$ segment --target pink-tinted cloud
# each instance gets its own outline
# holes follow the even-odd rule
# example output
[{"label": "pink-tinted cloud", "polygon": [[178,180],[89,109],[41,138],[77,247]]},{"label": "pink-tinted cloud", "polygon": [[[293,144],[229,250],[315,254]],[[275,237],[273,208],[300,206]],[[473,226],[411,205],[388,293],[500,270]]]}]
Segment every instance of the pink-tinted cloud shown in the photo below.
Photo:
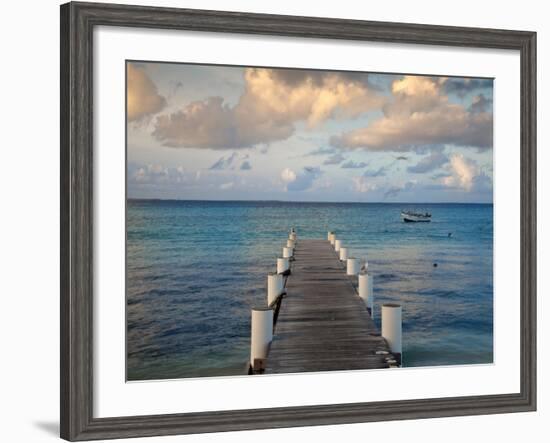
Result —
[{"label": "pink-tinted cloud", "polygon": [[303,122],[308,128],[313,128],[329,118],[352,118],[383,105],[384,99],[368,85],[366,75],[349,75],[340,73],[277,69],[249,68],[245,70],[245,91],[235,106],[226,105],[221,97],[211,97],[206,100],[191,103],[176,112],[158,117],[155,126],[153,136],[166,146],[223,149],[242,148],[287,139],[294,133],[296,123]]},{"label": "pink-tinted cloud", "polygon": [[127,115],[128,121],[138,121],[161,111],[166,105],[166,100],[163,96],[159,94],[156,86],[146,73],[144,69],[131,63],[127,63]]},{"label": "pink-tinted cloud", "polygon": [[446,79],[437,79],[419,76],[407,76],[392,83],[393,101],[383,107],[383,116],[365,127],[336,136],[331,139],[331,145],[342,148],[363,148],[374,151],[409,151],[428,146],[447,144],[484,149],[492,149],[493,127],[493,114],[479,106],[473,111],[450,101],[444,90]]}]

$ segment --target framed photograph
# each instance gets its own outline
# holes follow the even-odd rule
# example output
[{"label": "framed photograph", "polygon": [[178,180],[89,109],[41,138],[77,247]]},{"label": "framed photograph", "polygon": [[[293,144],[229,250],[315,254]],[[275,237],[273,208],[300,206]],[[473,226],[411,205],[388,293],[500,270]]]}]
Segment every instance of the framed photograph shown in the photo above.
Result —
[{"label": "framed photograph", "polygon": [[532,32],[104,4],[70,3],[61,6],[61,437],[70,441],[530,411],[536,408],[536,38]]}]

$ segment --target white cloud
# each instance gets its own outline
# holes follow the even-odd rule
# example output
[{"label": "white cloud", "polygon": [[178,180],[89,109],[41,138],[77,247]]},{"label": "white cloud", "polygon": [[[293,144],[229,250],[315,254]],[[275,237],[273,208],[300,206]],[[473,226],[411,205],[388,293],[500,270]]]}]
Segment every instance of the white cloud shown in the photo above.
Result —
[{"label": "white cloud", "polygon": [[408,172],[415,173],[424,173],[432,171],[446,164],[449,160],[448,156],[440,152],[434,152],[429,155],[421,159],[416,165],[410,166],[407,169]]},{"label": "white cloud", "polygon": [[323,163],[325,165],[335,165],[339,164],[345,160],[345,158],[341,153],[337,153],[328,157]]},{"label": "white cloud", "polygon": [[188,170],[181,166],[175,167],[169,167],[159,164],[137,165],[133,164],[129,166],[128,173],[129,185],[141,187],[150,187],[152,186],[169,189],[181,189],[185,188],[204,189],[208,188],[225,190],[236,186],[239,177],[234,172],[220,173],[216,171],[206,170],[198,171]]},{"label": "white cloud", "polygon": [[382,166],[381,168],[370,170],[366,170],[363,174],[364,177],[373,177],[371,178],[385,176],[387,171],[387,167]]},{"label": "white cloud", "polygon": [[320,147],[316,149],[305,154],[304,156],[314,156],[321,155],[332,154],[336,153],[337,149],[333,147]]},{"label": "white cloud", "polygon": [[451,175],[442,178],[442,182],[445,186],[454,187],[460,187],[466,190],[471,190],[473,183],[473,178],[477,175],[478,171],[477,165],[471,159],[467,159],[460,155],[453,155],[450,160],[450,169]]},{"label": "white cloud", "polygon": [[208,169],[215,171],[219,171],[231,169],[232,170],[238,169],[243,170],[251,170],[252,166],[249,160],[249,154],[243,154],[241,155],[236,152],[234,152],[227,156],[222,156],[215,161]]},{"label": "white cloud", "polygon": [[146,182],[155,179],[163,178],[168,176],[168,169],[163,168],[159,165],[149,165],[141,167],[133,173],[133,179],[138,182]]},{"label": "white cloud", "polygon": [[240,167],[240,170],[250,170],[253,168],[248,160],[244,160],[246,161],[243,161]]},{"label": "white cloud", "polygon": [[235,151],[231,155],[227,156],[223,156],[218,159],[215,163],[211,165],[209,169],[212,170],[222,170],[227,169],[232,166],[234,162],[238,155]]},{"label": "white cloud", "polygon": [[218,187],[222,190],[228,190],[234,187],[234,182],[225,182],[227,183],[223,183]]},{"label": "white cloud", "polygon": [[316,179],[320,177],[322,172],[319,167],[304,167],[303,170],[298,173],[289,168],[285,168],[281,173],[281,178],[285,184],[285,191],[305,191],[312,187]]},{"label": "white cloud", "polygon": [[355,162],[351,160],[349,160],[341,165],[341,168],[348,169],[359,169],[364,168],[368,166],[368,163],[364,162]]},{"label": "white cloud", "polygon": [[448,171],[449,175],[441,177],[441,182],[445,187],[458,188],[468,191],[482,191],[491,189],[492,185],[492,179],[483,172],[474,160],[466,158],[462,155],[458,154],[453,154],[450,159]]},{"label": "white cloud", "polygon": [[281,173],[281,177],[284,182],[288,183],[292,182],[296,180],[297,176],[295,172],[289,168],[285,168]]},{"label": "white cloud", "polygon": [[408,181],[402,185],[398,185],[390,186],[384,193],[384,199],[391,198],[395,198],[399,195],[404,191],[408,191],[415,187],[416,183],[415,181]]},{"label": "white cloud", "polygon": [[367,193],[375,190],[378,188],[376,184],[371,182],[364,176],[359,176],[361,177],[355,177],[351,180],[353,180],[353,189],[357,192],[363,193]]},{"label": "white cloud", "polygon": [[187,173],[182,167],[173,168],[169,168],[159,164],[149,164],[140,166],[130,171],[129,176],[130,181],[139,184],[171,184],[187,182],[193,179],[192,174]]}]

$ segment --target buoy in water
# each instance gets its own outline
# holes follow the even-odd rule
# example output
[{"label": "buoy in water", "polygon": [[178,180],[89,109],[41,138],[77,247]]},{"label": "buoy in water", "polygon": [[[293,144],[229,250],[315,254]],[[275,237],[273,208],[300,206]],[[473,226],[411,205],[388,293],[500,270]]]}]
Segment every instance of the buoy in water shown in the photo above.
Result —
[{"label": "buoy in water", "polygon": [[437,267],[439,265],[437,263],[433,263],[433,267]]}]

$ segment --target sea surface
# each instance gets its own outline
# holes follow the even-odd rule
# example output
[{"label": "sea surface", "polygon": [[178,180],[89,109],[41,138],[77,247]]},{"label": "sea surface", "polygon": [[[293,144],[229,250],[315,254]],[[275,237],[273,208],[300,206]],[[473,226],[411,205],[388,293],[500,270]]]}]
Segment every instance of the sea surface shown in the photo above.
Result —
[{"label": "sea surface", "polygon": [[[266,274],[273,270],[291,227],[295,227],[300,238],[326,238],[327,230],[333,230],[355,256],[368,258],[370,272],[374,273],[375,319],[379,327],[381,303],[400,302],[403,306],[403,362],[405,367],[489,363],[493,362],[493,206],[489,204],[418,204],[245,202],[129,200],[127,207],[127,380],[140,380],[211,376],[244,375],[249,353],[250,327],[250,307],[266,303]],[[400,219],[400,209],[422,209],[432,213],[432,223],[403,223]]]}]

